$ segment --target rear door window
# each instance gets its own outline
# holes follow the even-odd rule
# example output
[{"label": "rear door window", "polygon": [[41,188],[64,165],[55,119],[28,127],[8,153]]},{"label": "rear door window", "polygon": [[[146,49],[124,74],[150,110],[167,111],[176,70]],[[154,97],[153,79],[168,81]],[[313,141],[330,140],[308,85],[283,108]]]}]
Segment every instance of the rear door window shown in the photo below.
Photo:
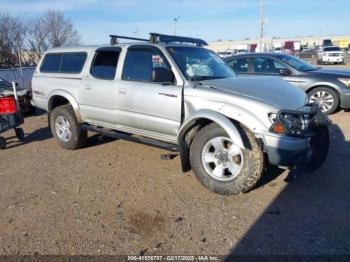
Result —
[{"label": "rear door window", "polygon": [[116,70],[118,62],[120,51],[121,50],[99,50],[101,51],[96,51],[95,57],[92,64],[90,71],[90,74],[96,78],[101,79],[108,80],[112,80],[115,78]]}]

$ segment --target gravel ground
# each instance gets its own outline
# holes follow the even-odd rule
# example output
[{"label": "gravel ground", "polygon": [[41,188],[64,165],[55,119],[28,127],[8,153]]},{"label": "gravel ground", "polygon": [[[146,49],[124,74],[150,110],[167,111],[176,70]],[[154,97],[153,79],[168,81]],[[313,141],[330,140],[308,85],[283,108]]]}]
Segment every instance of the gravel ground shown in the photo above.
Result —
[{"label": "gravel ground", "polygon": [[159,156],[167,151],[125,141],[111,139],[91,133],[87,146],[77,151],[69,151],[61,149],[51,135],[47,125],[47,116],[43,114],[26,118],[23,127],[27,136],[24,143],[18,142],[12,131],[4,133],[9,142],[8,149],[0,152],[0,254],[63,254],[67,255],[126,254],[213,254],[350,254],[350,140],[350,112],[340,112],[332,116],[331,137],[332,142],[329,157],[323,168],[312,174],[306,174],[291,183],[284,182],[288,172],[274,168],[265,173],[257,188],[246,194],[235,196],[221,196],[210,192],[199,183],[191,172],[182,173],[179,158],[166,161]]}]

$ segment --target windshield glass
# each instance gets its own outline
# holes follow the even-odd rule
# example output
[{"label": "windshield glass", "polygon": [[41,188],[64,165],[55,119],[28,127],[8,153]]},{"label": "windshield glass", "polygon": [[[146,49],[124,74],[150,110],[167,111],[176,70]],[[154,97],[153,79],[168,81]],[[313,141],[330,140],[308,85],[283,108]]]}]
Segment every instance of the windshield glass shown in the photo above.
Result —
[{"label": "windshield glass", "polygon": [[204,48],[190,47],[179,47],[175,46],[173,47],[168,47],[167,49],[169,53],[175,61],[177,65],[186,79],[191,81],[196,80],[200,81],[201,80],[219,79],[222,78],[234,77],[235,75],[232,69],[226,65],[224,61],[217,55],[213,52]]},{"label": "windshield glass", "polygon": [[340,51],[342,50],[338,47],[327,47],[323,49],[325,50],[323,51],[329,52],[336,51]]},{"label": "windshield glass", "polygon": [[298,70],[303,71],[312,71],[317,69],[318,68],[300,59],[290,55],[278,55],[277,58],[287,63]]}]

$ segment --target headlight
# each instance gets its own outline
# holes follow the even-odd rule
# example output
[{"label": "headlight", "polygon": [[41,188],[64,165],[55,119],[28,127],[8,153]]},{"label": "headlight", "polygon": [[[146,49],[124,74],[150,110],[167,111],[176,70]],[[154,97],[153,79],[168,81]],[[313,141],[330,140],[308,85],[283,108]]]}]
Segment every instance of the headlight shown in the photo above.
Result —
[{"label": "headlight", "polygon": [[300,135],[305,132],[308,128],[310,115],[295,114],[287,113],[281,113],[279,118],[283,127],[290,133],[296,135]]},{"label": "headlight", "polygon": [[339,78],[337,79],[345,85],[345,86],[350,87],[350,78]]},{"label": "headlight", "polygon": [[283,133],[291,135],[300,136],[302,136],[308,132],[312,115],[303,113],[304,112],[281,112],[276,115],[275,114],[271,114],[269,115],[270,119],[271,119],[273,115],[275,115],[274,121],[273,124],[270,129],[273,132],[281,134]]}]

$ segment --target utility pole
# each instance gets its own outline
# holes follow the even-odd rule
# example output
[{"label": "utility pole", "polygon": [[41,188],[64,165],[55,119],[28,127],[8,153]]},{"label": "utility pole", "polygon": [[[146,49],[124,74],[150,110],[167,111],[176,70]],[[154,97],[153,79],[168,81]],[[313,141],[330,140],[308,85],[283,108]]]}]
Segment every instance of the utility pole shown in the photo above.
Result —
[{"label": "utility pole", "polygon": [[262,52],[263,50],[262,44],[263,44],[264,28],[264,17],[263,0],[260,0],[260,46],[259,51]]},{"label": "utility pole", "polygon": [[177,33],[177,23],[180,18],[181,17],[178,17],[174,18],[174,35],[178,34]]}]

